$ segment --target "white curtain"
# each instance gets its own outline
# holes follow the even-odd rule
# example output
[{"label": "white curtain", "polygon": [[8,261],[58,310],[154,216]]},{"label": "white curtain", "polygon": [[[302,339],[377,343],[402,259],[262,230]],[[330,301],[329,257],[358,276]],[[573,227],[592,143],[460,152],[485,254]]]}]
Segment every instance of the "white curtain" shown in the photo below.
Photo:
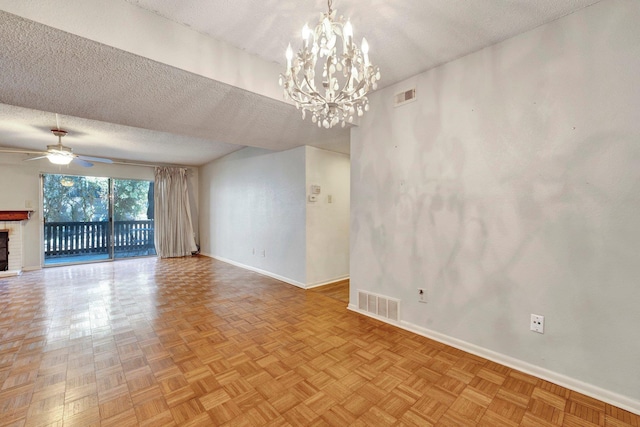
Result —
[{"label": "white curtain", "polygon": [[187,180],[187,169],[180,168],[156,167],[155,172],[154,194],[155,226],[155,244],[157,255],[163,258],[188,256],[197,250],[194,237],[188,193]]}]

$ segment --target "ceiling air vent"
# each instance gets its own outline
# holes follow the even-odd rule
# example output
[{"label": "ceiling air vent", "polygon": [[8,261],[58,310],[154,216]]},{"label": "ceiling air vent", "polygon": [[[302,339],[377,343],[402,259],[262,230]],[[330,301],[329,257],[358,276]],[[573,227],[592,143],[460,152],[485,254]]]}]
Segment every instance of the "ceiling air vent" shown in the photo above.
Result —
[{"label": "ceiling air vent", "polygon": [[406,104],[407,103],[415,101],[416,97],[416,92],[415,88],[403,92],[397,93],[394,97],[394,105],[395,107]]}]

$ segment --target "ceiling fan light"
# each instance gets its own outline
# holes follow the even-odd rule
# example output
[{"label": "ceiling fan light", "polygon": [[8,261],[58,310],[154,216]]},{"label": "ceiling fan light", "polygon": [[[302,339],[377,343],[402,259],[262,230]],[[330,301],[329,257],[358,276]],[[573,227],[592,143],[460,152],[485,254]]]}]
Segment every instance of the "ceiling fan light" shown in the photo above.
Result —
[{"label": "ceiling fan light", "polygon": [[50,153],[46,155],[48,159],[52,164],[61,165],[67,165],[72,161],[73,157],[67,155],[54,153]]},{"label": "ceiling fan light", "polygon": [[70,187],[74,186],[74,181],[69,178],[65,177],[63,177],[60,181],[61,185],[65,187]]}]

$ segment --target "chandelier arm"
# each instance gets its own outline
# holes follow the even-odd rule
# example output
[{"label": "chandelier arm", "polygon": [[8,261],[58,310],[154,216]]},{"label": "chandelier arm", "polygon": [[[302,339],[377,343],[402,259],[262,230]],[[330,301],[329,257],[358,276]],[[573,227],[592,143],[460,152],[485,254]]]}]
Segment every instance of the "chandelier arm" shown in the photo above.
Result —
[{"label": "chandelier arm", "polygon": [[341,90],[339,95],[336,99],[336,101],[340,101],[347,97],[351,97],[355,91],[355,90],[349,92],[345,90],[347,86],[351,80],[353,74],[352,69],[352,67],[348,67],[348,74],[346,77],[346,81]]},{"label": "chandelier arm", "polygon": [[[288,71],[288,75],[286,75],[282,76],[288,81],[292,83],[299,92],[303,92],[302,91],[295,78],[296,73],[293,66],[291,66],[291,67]],[[294,94],[289,94],[292,95]]]},{"label": "chandelier arm", "polygon": [[320,97],[324,100],[324,97],[319,93],[315,87],[315,84],[312,84],[315,82],[310,81],[307,75],[305,73],[304,77],[304,81],[306,81],[307,85],[310,89],[313,89],[313,92],[310,92],[311,95],[316,95]]},{"label": "chandelier arm", "polygon": [[[359,83],[353,90],[351,93],[351,95],[352,95],[361,90],[366,84],[364,79],[359,82]],[[357,98],[360,99],[367,95],[362,95]]]},{"label": "chandelier arm", "polygon": [[355,94],[362,89],[365,84],[364,80],[363,80],[358,83],[358,84],[352,91],[348,92],[344,91],[345,90],[341,91],[340,95],[336,100],[336,101],[340,100],[340,101],[346,98],[350,98],[354,101],[358,101],[366,97],[366,94],[360,95],[354,98],[352,98]]},{"label": "chandelier arm", "polygon": [[[316,97],[320,98],[324,101],[326,102],[325,98],[318,92],[316,90],[308,91],[303,90],[299,84],[295,80],[294,83],[299,92],[305,95],[306,97],[311,98]],[[309,85],[309,81],[305,76],[305,80],[306,80],[308,85]],[[312,85],[308,87],[312,88]]]},{"label": "chandelier arm", "polygon": [[[310,98],[316,97],[322,99],[326,104],[326,99],[317,91],[308,92],[303,90],[297,81],[294,77],[293,73],[290,80],[293,84],[296,90],[297,91],[290,94],[293,100],[301,104],[308,105],[314,105],[308,101],[304,101],[300,99],[299,94],[303,94],[305,97]],[[305,79],[308,85],[308,80],[305,75]],[[296,95],[297,100],[292,95]]]}]

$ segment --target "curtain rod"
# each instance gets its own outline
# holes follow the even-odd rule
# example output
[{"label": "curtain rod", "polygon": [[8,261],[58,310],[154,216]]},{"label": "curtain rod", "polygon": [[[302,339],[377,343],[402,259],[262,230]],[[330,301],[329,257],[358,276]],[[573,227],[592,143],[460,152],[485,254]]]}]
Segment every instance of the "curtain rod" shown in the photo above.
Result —
[{"label": "curtain rod", "polygon": [[149,167],[155,168],[158,167],[181,168],[186,169],[197,168],[197,166],[173,165],[169,164],[162,164],[144,163],[132,162],[116,160],[113,160],[112,163],[115,164],[134,166]]}]

